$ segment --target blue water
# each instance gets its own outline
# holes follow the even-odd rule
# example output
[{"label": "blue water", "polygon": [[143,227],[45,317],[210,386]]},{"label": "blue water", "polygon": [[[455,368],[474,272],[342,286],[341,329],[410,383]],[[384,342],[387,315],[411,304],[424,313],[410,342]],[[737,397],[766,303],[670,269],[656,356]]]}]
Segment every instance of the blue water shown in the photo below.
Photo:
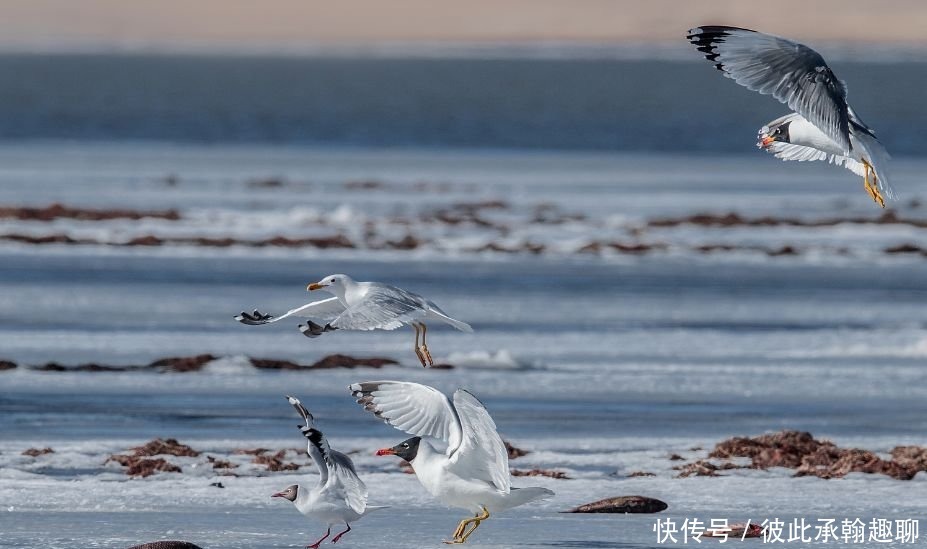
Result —
[{"label": "blue water", "polygon": [[[347,146],[525,148],[586,150],[750,152],[758,127],[788,111],[773,99],[760,97],[726,79],[693,51],[691,62],[598,60],[352,59],[245,57],[58,55],[0,55],[0,139],[158,140],[219,143],[292,143]],[[922,104],[923,89],[927,89],[927,63],[869,63],[837,62],[832,67],[848,83],[851,103],[863,119],[875,128],[889,151],[896,155],[922,155],[927,135],[927,111]]]}]

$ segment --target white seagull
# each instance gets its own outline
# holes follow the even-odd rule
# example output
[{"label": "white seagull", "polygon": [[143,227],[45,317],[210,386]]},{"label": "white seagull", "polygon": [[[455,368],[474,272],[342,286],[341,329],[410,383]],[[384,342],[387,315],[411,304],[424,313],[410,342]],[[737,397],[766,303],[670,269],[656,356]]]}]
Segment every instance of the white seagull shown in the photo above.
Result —
[{"label": "white seagull", "polygon": [[260,313],[257,309],[250,314],[243,312],[234,318],[243,324],[252,325],[268,324],[292,316],[318,320],[325,326],[310,321],[305,325],[299,325],[300,332],[311,338],[332,330],[393,330],[404,325],[411,325],[415,331],[415,353],[423,366],[435,365],[425,340],[427,329],[426,322],[439,322],[448,324],[461,331],[472,332],[471,325],[450,317],[434,303],[417,294],[392,286],[376,282],[357,282],[343,274],[333,274],[307,286],[308,291],[323,290],[336,296],[331,298],[306,304],[277,317]]},{"label": "white seagull", "polygon": [[314,425],[313,417],[297,398],[286,396],[288,402],[294,406],[306,424],[299,429],[308,440],[308,453],[319,471],[319,480],[315,487],[308,489],[296,484],[288,487],[272,496],[286,499],[294,503],[298,511],[304,515],[327,523],[328,527],[325,536],[307,547],[317,549],[323,541],[329,537],[332,527],[337,524],[344,524],[347,528],[332,539],[332,543],[337,543],[343,535],[351,530],[350,524],[370,512],[384,507],[367,505],[368,492],[366,486],[357,475],[352,460],[344,454],[331,449],[326,438]]},{"label": "white seagull", "polygon": [[747,29],[724,26],[703,26],[689,30],[687,37],[724,75],[751,90],[774,97],[796,112],[767,123],[759,132],[758,146],[783,160],[825,160],[848,169],[864,178],[864,188],[873,200],[884,208],[885,197],[894,198],[894,193],[888,181],[887,164],[889,156],[873,132],[847,103],[846,85],[838,79],[819,53],[797,42]]},{"label": "white seagull", "polygon": [[[359,404],[392,426],[415,436],[393,447],[377,450],[376,455],[395,455],[409,462],[422,486],[433,496],[449,506],[463,508],[475,516],[461,521],[448,543],[464,543],[482,521],[489,518],[490,514],[554,495],[552,491],[541,487],[511,488],[507,450],[489,413],[477,398],[461,388],[454,393],[452,402],[442,393],[431,387],[415,383],[392,381],[372,381],[353,384],[349,387]],[[420,437],[438,439],[447,445],[446,450],[442,452]]]}]

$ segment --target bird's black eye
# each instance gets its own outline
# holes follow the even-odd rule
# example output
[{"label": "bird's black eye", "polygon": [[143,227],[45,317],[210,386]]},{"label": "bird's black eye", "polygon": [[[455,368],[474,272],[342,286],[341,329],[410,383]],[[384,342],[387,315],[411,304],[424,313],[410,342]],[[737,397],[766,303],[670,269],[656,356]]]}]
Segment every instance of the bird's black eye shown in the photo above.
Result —
[{"label": "bird's black eye", "polygon": [[407,448],[410,446],[406,443],[404,443],[401,445],[405,448]]}]

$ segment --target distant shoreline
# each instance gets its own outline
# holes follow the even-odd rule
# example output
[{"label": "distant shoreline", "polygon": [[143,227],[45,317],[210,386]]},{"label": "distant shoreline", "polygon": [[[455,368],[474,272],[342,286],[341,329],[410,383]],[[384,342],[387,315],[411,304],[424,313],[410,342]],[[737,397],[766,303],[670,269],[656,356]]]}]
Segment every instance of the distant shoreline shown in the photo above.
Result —
[{"label": "distant shoreline", "polygon": [[[335,44],[328,43],[274,44],[251,46],[194,43],[152,44],[69,43],[34,45],[0,44],[0,57],[23,56],[49,56],[182,57],[327,59],[392,60],[601,60],[628,61],[698,61],[702,59],[681,36],[679,41],[566,41],[562,40],[526,41],[488,41],[482,42],[412,41]],[[831,61],[876,62],[927,62],[927,41],[869,42],[865,41],[825,40],[813,42],[813,47]]]}]

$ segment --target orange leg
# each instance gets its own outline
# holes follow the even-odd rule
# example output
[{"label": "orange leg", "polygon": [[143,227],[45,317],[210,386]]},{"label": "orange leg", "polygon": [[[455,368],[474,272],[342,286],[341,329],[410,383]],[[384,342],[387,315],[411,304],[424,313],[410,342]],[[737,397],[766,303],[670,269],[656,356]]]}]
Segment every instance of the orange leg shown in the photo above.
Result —
[{"label": "orange leg", "polygon": [[[883,209],[885,206],[885,202],[881,193],[878,188],[877,181],[877,177],[871,165],[866,160],[862,160],[865,167],[864,184],[865,189],[874,202],[878,203]],[[870,182],[870,174],[873,180]]]}]

